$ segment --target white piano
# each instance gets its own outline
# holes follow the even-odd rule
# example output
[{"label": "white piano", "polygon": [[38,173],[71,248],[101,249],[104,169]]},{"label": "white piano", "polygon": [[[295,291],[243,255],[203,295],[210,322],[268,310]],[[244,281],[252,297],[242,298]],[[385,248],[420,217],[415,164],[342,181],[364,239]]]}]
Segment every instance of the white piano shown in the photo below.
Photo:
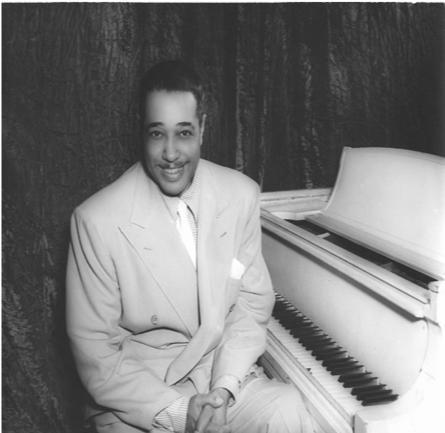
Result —
[{"label": "white piano", "polygon": [[277,296],[276,306],[268,331],[268,347],[260,362],[268,374],[299,388],[313,417],[314,431],[326,433],[445,433],[444,346],[443,331],[445,313],[445,158],[406,150],[382,148],[344,148],[338,176],[334,188],[262,193],[261,216],[263,235],[263,252]]}]

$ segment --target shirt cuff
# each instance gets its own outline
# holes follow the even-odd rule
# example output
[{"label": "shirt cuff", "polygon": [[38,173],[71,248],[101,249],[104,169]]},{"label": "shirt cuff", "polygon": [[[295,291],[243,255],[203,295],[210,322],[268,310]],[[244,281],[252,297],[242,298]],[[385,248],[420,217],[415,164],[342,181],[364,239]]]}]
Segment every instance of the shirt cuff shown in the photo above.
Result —
[{"label": "shirt cuff", "polygon": [[216,388],[223,388],[230,392],[233,398],[228,406],[232,406],[235,402],[240,390],[240,382],[238,378],[232,375],[222,375],[216,379],[212,386],[212,390]]},{"label": "shirt cuff", "polygon": [[185,432],[187,416],[189,401],[188,397],[181,396],[170,405],[161,411],[155,416],[154,420],[153,427],[166,429],[168,431],[176,433],[183,433]]}]

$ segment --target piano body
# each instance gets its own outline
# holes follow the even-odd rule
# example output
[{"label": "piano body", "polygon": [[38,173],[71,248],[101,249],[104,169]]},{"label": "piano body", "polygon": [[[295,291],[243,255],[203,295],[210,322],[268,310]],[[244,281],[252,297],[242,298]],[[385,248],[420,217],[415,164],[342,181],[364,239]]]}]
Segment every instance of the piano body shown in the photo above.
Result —
[{"label": "piano body", "polygon": [[344,148],[338,176],[334,188],[261,193],[261,221],[263,234],[263,252],[277,296],[277,303],[269,326],[267,351],[259,360],[268,374],[299,388],[313,418],[315,431],[327,433],[429,433],[445,431],[445,422],[443,329],[445,312],[445,158],[407,150],[380,148]]}]

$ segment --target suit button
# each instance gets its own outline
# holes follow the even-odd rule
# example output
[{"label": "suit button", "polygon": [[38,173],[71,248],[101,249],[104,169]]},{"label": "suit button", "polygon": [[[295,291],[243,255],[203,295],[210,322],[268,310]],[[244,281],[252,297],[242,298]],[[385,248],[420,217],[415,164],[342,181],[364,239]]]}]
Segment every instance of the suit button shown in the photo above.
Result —
[{"label": "suit button", "polygon": [[157,325],[158,323],[158,317],[155,315],[154,314],[151,318],[151,321],[153,325]]},{"label": "suit button", "polygon": [[235,306],[235,304],[232,304],[229,310],[229,312],[232,312],[234,310]]}]

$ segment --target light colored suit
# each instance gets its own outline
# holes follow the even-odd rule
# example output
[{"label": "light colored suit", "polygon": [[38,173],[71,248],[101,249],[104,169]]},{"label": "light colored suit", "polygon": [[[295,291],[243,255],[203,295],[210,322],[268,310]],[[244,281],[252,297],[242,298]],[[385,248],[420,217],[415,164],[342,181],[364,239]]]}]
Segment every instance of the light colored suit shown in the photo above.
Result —
[{"label": "light colored suit", "polygon": [[198,222],[197,273],[155,184],[147,176],[141,164],[136,164],[115,182],[94,195],[77,208],[73,215],[67,279],[67,327],[80,377],[98,406],[89,409],[88,415],[108,410],[125,422],[140,428],[149,429],[156,414],[178,398],[178,392],[170,386],[190,378],[199,392],[207,392],[212,382],[222,375],[234,375],[242,381],[251,366],[265,350],[265,331],[274,300],[268,273],[261,255],[261,232],[259,216],[259,189],[256,183],[240,173],[200,159],[199,166],[201,181]]}]

